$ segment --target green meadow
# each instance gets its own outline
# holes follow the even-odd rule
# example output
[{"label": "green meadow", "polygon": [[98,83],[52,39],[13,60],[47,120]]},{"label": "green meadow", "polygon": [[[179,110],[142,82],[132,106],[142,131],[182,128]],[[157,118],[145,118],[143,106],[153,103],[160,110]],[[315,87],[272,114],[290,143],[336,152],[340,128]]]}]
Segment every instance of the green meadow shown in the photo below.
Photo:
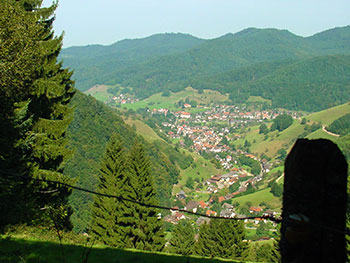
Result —
[{"label": "green meadow", "polygon": [[233,197],[232,202],[237,202],[241,204],[239,205],[242,205],[247,202],[251,202],[253,206],[257,206],[263,201],[270,205],[270,206],[276,210],[277,209],[281,208],[281,201],[277,198],[271,193],[270,192],[270,188],[265,188],[267,189],[260,190],[251,194],[246,195],[239,197],[234,198]]},{"label": "green meadow", "polygon": [[20,262],[33,263],[102,263],[124,263],[128,262],[133,263],[190,263],[201,263],[238,262],[240,261],[227,260],[216,258],[213,259],[193,256],[189,257],[162,253],[147,252],[143,251],[118,249],[99,245],[93,246],[91,250],[87,247],[80,245],[64,244],[62,245],[63,253],[59,243],[50,241],[45,241],[33,240],[5,237],[0,237],[0,262],[5,263],[16,263]]}]

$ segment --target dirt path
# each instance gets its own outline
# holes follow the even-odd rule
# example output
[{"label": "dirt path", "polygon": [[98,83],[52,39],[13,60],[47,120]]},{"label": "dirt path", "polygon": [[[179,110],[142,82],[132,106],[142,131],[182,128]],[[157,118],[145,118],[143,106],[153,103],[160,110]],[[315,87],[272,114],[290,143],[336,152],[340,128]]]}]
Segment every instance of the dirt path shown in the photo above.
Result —
[{"label": "dirt path", "polygon": [[340,135],[330,132],[326,130],[326,126],[324,125],[322,125],[322,130],[328,134],[332,136],[339,137]]}]

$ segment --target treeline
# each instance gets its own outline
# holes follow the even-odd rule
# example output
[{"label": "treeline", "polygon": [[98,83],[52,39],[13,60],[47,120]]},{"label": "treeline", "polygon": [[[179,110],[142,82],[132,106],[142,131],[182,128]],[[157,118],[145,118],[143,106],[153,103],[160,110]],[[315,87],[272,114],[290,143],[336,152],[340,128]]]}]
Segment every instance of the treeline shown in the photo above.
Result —
[{"label": "treeline", "polygon": [[330,124],[327,129],[332,132],[343,136],[347,134],[350,134],[350,114],[347,114],[337,119]]},{"label": "treeline", "polygon": [[173,234],[169,241],[169,244],[165,251],[183,255],[194,255],[210,257],[218,257],[243,261],[266,262],[279,262],[280,258],[277,241],[272,244],[254,245],[248,243],[245,239],[245,233],[244,224],[242,221],[228,220],[217,220],[213,219],[208,223],[203,223],[199,228],[198,239],[195,238],[196,232],[192,222],[189,220],[180,220],[178,224],[174,227]]}]

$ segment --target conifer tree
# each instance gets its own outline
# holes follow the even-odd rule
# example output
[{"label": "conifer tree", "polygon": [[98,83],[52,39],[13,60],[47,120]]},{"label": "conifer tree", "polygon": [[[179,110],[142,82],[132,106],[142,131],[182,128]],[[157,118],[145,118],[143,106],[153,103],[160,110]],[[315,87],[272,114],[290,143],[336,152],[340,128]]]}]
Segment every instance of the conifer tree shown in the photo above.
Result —
[{"label": "conifer tree", "polygon": [[180,220],[174,229],[173,234],[169,242],[169,252],[184,255],[191,255],[193,252],[195,241],[195,232],[193,227],[189,221],[187,220]]},{"label": "conifer tree", "polygon": [[[56,5],[46,8],[41,8],[42,1],[34,0],[21,1],[9,0],[1,0],[0,10],[1,14],[0,40],[2,44],[0,52],[1,61],[0,66],[0,100],[2,107],[0,114],[0,119],[2,124],[0,134],[1,190],[6,189],[5,194],[1,196],[8,204],[0,204],[0,212],[7,215],[0,224],[16,223],[35,219],[40,217],[47,207],[59,207],[66,204],[69,191],[54,184],[32,182],[33,177],[45,178],[65,182],[70,182],[62,173],[64,162],[69,153],[65,147],[65,131],[71,119],[71,110],[67,105],[74,94],[73,83],[70,79],[72,73],[67,70],[62,69],[62,64],[57,62],[57,57],[61,49],[62,37],[55,37],[52,29],[53,15]],[[21,179],[12,176],[21,175]]]},{"label": "conifer tree", "polygon": [[[215,256],[213,249],[213,246],[215,246],[215,243],[212,238],[214,235],[212,232],[212,228],[210,227],[210,223],[205,223],[200,226],[199,232],[199,236],[197,241],[195,244],[194,249],[194,253],[197,255],[203,256],[214,257]],[[218,255],[216,255],[216,256],[220,256]]]},{"label": "conifer tree", "polygon": [[[124,238],[122,230],[117,223],[118,215],[120,211],[122,203],[116,199],[99,196],[94,196],[94,201],[92,209],[93,217],[91,231],[94,236],[101,240],[107,245],[111,246],[124,247]],[[99,193],[119,196],[123,196],[123,192],[125,180],[125,153],[120,139],[117,135],[113,135],[110,140],[106,148],[106,152],[101,164],[100,172],[98,177],[99,183],[97,190]]]},{"label": "conifer tree", "polygon": [[[130,202],[123,202],[125,205],[118,220],[118,225],[122,225],[126,235],[125,243],[127,247],[144,250],[157,251],[161,251],[164,247],[165,242],[164,237],[164,233],[162,227],[162,222],[158,217],[158,212],[156,209],[143,206]],[[140,142],[136,141],[129,153],[127,161],[127,169],[125,185],[125,197],[135,200],[144,204],[157,205],[156,194],[153,184],[153,180],[151,172],[151,164],[146,154],[144,147]]]},{"label": "conifer tree", "polygon": [[203,224],[200,228],[199,238],[197,242],[195,252],[200,255],[212,257],[215,256],[226,258],[236,259],[240,259],[244,257],[249,245],[242,241],[245,237],[244,227],[242,221],[228,220],[211,220],[209,225]]}]

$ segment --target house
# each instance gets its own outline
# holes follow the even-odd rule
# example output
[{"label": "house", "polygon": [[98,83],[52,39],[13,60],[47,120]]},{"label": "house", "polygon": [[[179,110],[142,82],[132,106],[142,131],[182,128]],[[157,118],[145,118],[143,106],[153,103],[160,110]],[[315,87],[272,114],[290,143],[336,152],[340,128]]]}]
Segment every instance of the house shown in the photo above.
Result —
[{"label": "house", "polygon": [[176,197],[179,199],[185,199],[186,197],[186,195],[184,191],[182,189],[180,192],[176,194]]},{"label": "house", "polygon": [[253,207],[253,206],[249,208],[249,212],[252,213],[258,213],[262,212],[262,208],[260,207]]},{"label": "house", "polygon": [[184,103],[184,108],[191,108],[191,105],[186,103],[185,105]]},{"label": "house", "polygon": [[182,213],[177,212],[177,214],[176,212],[174,216],[176,220],[177,221],[178,221],[182,219],[185,219],[186,218],[184,214]]},{"label": "house", "polygon": [[230,211],[234,211],[234,206],[228,203],[224,203],[222,206],[223,209]]},{"label": "house", "polygon": [[178,206],[175,206],[170,209],[171,214],[175,214],[179,208]]},{"label": "house", "polygon": [[232,218],[236,215],[235,214],[233,211],[223,210],[220,212],[220,216],[223,217]]},{"label": "house", "polygon": [[200,203],[199,204],[202,209],[206,208],[208,205],[202,200],[198,202]]},{"label": "house", "polygon": [[220,196],[218,199],[219,204],[220,203],[224,201],[225,201],[225,197],[224,196]]},{"label": "house", "polygon": [[197,207],[198,209],[199,203],[195,201],[190,200],[192,201],[189,201],[187,205],[185,206],[185,210],[191,211],[195,213],[197,212]]},{"label": "house", "polygon": [[211,210],[207,210],[206,213],[207,216],[216,216],[217,214],[217,212]]},{"label": "house", "polygon": [[182,118],[186,118],[187,119],[191,117],[190,113],[188,112],[181,112],[180,117]]}]

